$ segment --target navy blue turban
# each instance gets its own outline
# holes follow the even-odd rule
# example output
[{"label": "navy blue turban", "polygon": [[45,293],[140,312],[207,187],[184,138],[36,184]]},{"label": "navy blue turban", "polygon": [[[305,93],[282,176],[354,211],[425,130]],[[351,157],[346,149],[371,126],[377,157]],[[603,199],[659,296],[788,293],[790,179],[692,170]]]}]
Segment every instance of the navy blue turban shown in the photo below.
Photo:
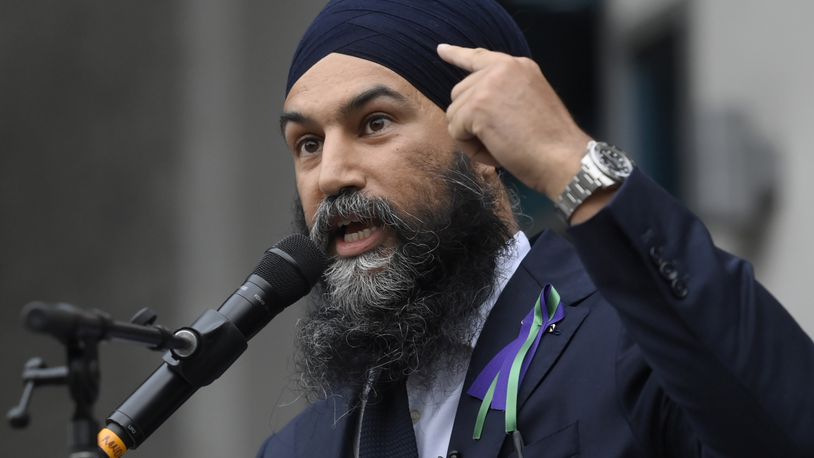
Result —
[{"label": "navy blue turban", "polygon": [[403,77],[444,111],[450,103],[450,94],[452,87],[466,76],[466,72],[444,62],[437,56],[436,49],[439,42],[473,48],[479,47],[512,55],[530,57],[530,51],[524,36],[508,13],[495,0],[332,0],[318,15],[306,32],[297,49],[289,71],[286,93],[307,70],[329,53],[339,53],[364,59],[383,65]]}]

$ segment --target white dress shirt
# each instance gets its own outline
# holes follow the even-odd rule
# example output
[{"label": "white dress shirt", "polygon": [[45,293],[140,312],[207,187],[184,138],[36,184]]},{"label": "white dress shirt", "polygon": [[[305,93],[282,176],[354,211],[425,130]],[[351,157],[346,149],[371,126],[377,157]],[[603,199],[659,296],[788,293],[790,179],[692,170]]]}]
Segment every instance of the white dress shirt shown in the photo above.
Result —
[{"label": "white dress shirt", "polygon": [[[410,409],[413,420],[419,457],[424,458],[446,457],[458,403],[462,392],[468,364],[460,364],[457,369],[437,377],[429,388],[407,380],[407,389]],[[530,250],[530,242],[521,230],[515,234],[509,247],[498,261],[496,272],[496,287],[491,297],[481,305],[480,310],[482,326],[505,286],[520,264],[522,260]],[[473,350],[480,332],[479,328],[471,343]],[[472,418],[473,427],[476,419]]]}]

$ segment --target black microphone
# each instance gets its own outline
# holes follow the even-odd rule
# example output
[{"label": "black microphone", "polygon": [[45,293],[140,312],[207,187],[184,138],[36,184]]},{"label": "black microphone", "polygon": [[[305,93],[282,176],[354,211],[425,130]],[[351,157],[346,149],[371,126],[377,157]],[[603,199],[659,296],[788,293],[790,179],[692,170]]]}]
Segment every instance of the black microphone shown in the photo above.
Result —
[{"label": "black microphone", "polygon": [[252,274],[217,310],[207,310],[189,327],[176,331],[175,335],[193,342],[188,348],[171,350],[164,355],[164,363],[107,418],[107,425],[98,435],[99,448],[110,457],[120,457],[129,449],[135,449],[145,440],[198,389],[211,383],[224,373],[246,348],[249,340],[285,308],[307,294],[321,276],[326,264],[326,257],[316,244],[304,235],[296,234],[287,237],[268,250]]}]

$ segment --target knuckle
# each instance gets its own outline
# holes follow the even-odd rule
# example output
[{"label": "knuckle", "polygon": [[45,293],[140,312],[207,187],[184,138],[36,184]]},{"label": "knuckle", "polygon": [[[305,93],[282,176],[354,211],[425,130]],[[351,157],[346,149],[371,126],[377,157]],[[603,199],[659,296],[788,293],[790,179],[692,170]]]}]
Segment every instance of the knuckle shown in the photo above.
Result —
[{"label": "knuckle", "polygon": [[531,59],[527,57],[523,56],[524,57],[520,57],[516,58],[516,62],[518,62],[521,66],[528,67],[532,67],[536,66],[536,63]]},{"label": "knuckle", "polygon": [[452,89],[450,94],[453,101],[459,96],[463,89],[461,85],[461,83],[457,83]]},{"label": "knuckle", "polygon": [[529,72],[536,73],[541,73],[540,68],[536,61],[530,58],[522,57],[518,62],[521,67],[525,70]]},{"label": "knuckle", "polygon": [[472,94],[471,99],[472,104],[477,111],[481,110],[484,105],[488,103],[490,96],[488,90],[484,89]]},{"label": "knuckle", "polygon": [[470,130],[473,135],[480,138],[484,133],[486,127],[483,122],[475,121],[473,121],[472,125]]},{"label": "knuckle", "polygon": [[490,75],[493,82],[498,81],[502,81],[516,73],[517,68],[514,68],[511,62],[504,62],[497,66],[496,65],[495,71]]}]

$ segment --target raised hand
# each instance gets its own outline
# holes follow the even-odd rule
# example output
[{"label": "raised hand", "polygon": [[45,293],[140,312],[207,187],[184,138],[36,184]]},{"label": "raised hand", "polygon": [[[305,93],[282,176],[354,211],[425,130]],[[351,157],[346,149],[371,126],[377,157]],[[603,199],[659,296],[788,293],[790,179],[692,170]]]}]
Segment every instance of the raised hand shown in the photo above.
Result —
[{"label": "raised hand", "polygon": [[458,141],[462,149],[474,159],[489,164],[502,166],[529,187],[555,200],[578,170],[590,137],[579,128],[534,61],[497,52],[440,44],[437,53],[445,61],[470,72],[468,76],[455,86],[451,93],[452,102],[446,112],[451,136]]}]

